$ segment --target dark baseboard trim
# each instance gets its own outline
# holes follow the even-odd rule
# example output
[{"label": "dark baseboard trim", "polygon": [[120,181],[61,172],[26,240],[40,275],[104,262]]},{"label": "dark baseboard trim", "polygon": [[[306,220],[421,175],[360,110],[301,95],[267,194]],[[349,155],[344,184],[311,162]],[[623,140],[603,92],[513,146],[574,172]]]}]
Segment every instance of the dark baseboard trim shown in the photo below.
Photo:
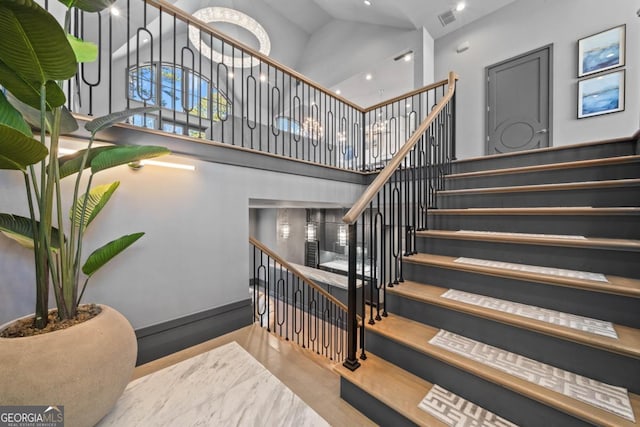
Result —
[{"label": "dark baseboard trim", "polygon": [[136,365],[140,365],[198,344],[251,324],[252,314],[252,307],[251,298],[214,308],[158,324],[136,330],[136,335],[138,343],[138,354]]}]

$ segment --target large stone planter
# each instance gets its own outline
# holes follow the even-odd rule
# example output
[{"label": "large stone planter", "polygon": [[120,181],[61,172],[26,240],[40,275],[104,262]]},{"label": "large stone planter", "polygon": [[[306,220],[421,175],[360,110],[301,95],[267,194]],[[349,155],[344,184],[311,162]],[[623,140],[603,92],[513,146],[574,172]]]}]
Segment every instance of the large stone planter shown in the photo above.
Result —
[{"label": "large stone planter", "polygon": [[101,305],[102,311],[98,316],[70,328],[32,337],[18,338],[0,338],[0,405],[64,405],[65,427],[93,426],[110,411],[130,380],[136,361],[137,343],[134,331],[125,317],[111,307]]}]

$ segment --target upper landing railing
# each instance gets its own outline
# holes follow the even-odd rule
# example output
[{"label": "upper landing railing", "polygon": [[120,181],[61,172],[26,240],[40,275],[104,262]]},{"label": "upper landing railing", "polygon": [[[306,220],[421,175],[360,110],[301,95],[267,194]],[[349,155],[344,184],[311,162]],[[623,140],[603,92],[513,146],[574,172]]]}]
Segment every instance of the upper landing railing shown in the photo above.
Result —
[{"label": "upper landing railing", "polygon": [[[357,171],[379,170],[395,155],[446,92],[446,80],[417,90],[368,108],[362,108],[291,69],[213,29],[204,22],[221,18],[209,16],[214,12],[199,12],[200,20],[164,0],[120,0],[114,5],[119,13],[107,10],[100,13],[75,12],[72,22],[72,33],[99,46],[99,58],[95,63],[81,65],[77,78],[66,87],[71,111],[85,115],[101,115],[131,107],[144,106],[161,107],[156,113],[131,117],[129,124],[255,150],[332,167]],[[63,7],[56,2],[43,0],[45,6],[56,16],[63,16]]]}]

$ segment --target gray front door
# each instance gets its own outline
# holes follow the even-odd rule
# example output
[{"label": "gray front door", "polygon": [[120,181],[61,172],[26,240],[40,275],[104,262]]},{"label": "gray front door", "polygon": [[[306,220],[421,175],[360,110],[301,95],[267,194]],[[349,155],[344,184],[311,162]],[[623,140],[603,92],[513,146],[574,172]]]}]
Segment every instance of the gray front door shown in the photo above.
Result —
[{"label": "gray front door", "polygon": [[547,147],[551,144],[551,119],[550,115],[551,87],[551,45],[491,66],[486,68],[487,86],[487,113],[486,138],[487,155],[496,154]]}]

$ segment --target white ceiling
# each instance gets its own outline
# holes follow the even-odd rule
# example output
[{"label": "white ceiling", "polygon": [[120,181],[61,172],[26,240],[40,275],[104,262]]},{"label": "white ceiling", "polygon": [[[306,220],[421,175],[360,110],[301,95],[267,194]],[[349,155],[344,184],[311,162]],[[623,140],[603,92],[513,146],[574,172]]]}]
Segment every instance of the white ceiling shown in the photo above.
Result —
[{"label": "white ceiling", "polygon": [[263,0],[277,10],[291,21],[299,23],[301,28],[311,34],[327,23],[331,18],[349,21],[387,26],[404,29],[417,29],[425,27],[432,37],[436,39],[476,20],[516,0],[465,0],[466,8],[460,12],[454,12],[457,20],[443,28],[437,16],[455,8],[460,0],[371,0],[371,6],[366,6],[362,0]]},{"label": "white ceiling", "polygon": [[[354,31],[360,31],[360,25],[368,24],[408,31],[418,30],[424,27],[435,40],[507,5],[516,0],[465,0],[466,8],[460,12],[454,12],[456,20],[445,27],[439,22],[438,15],[445,12],[454,10],[460,0],[371,0],[371,6],[366,6],[362,0],[251,0],[251,3],[243,0],[212,0],[209,5],[217,5],[237,8],[252,16],[266,27],[272,39],[273,53],[274,58],[296,69],[296,60],[310,54],[305,48],[295,53],[307,42],[294,44],[300,30],[308,35],[309,40],[331,22],[336,20],[353,23]],[[348,72],[339,83],[323,81],[321,77],[314,77],[319,83],[332,85],[331,90],[340,89],[343,96],[362,106],[368,106],[414,89],[414,62],[394,61],[394,56],[377,58],[374,65],[354,73]],[[176,4],[190,12],[189,3],[203,5],[202,0],[179,0]],[[274,22],[274,12],[289,23],[296,31],[285,31],[282,22]],[[229,35],[237,37],[244,42],[250,41],[233,30]],[[397,54],[413,48],[413,46],[399,46]],[[363,78],[368,72],[374,76],[369,82]],[[270,9],[270,13],[265,13],[265,5]],[[437,79],[444,76],[434,76]]]}]

